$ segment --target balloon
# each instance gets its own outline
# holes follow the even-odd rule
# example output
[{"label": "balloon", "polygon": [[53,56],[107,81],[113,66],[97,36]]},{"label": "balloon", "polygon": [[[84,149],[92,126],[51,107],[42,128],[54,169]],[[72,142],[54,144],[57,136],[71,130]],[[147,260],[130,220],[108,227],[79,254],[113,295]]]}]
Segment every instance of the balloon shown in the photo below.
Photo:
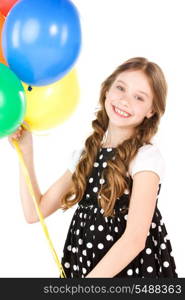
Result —
[{"label": "balloon", "polygon": [[1,0],[0,3],[0,10],[3,14],[5,16],[7,15],[9,11],[12,7],[18,0]]},{"label": "balloon", "polygon": [[79,88],[75,69],[73,69],[64,77],[60,80],[50,85],[42,87],[30,86],[24,83],[23,84],[26,94],[27,104],[27,108],[24,120],[27,122],[32,132],[33,131],[47,130],[55,127],[67,120],[70,116],[75,110],[79,101]]},{"label": "balloon", "polygon": [[5,19],[1,13],[0,11],[0,63],[2,63],[7,64],[4,58],[2,50],[2,42],[1,44],[2,36],[2,30],[4,22]]},{"label": "balloon", "polygon": [[13,7],[9,13],[6,19],[3,31],[3,49],[5,57],[10,67],[23,82],[35,86],[48,85],[60,79],[68,73],[72,68],[79,54],[81,42],[81,29],[77,10],[75,6],[68,0],[22,0]]},{"label": "balloon", "polygon": [[14,73],[6,66],[0,63],[0,138],[4,137],[12,133],[22,124],[24,117],[26,109],[26,101],[24,89],[20,81]]}]

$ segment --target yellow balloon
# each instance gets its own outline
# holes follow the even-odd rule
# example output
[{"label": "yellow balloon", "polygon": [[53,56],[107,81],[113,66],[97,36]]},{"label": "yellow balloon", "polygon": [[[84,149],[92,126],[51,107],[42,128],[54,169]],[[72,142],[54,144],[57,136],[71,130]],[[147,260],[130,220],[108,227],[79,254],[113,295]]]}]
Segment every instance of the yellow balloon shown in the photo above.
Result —
[{"label": "yellow balloon", "polygon": [[54,83],[47,86],[30,86],[25,83],[23,83],[24,88],[26,93],[26,99],[27,103],[26,112],[24,120],[28,123],[31,131],[38,131],[47,130],[56,127],[60,124],[67,120],[76,109],[79,101],[79,97],[80,93],[79,88],[77,77],[75,69],[72,69],[68,74],[58,81]]}]

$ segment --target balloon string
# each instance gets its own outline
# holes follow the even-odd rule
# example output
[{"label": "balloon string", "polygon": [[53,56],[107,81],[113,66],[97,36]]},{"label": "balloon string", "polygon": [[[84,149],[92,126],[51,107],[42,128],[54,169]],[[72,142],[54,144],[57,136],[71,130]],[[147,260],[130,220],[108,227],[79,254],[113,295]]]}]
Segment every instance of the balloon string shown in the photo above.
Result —
[{"label": "balloon string", "polygon": [[31,182],[29,174],[23,158],[22,153],[19,146],[17,141],[16,140],[12,140],[12,142],[14,145],[18,155],[19,160],[23,169],[23,170],[27,184],[35,206],[40,222],[42,226],[43,231],[49,244],[50,248],[51,251],[58,268],[60,273],[60,277],[65,278],[63,277],[67,277],[65,273],[62,265],[59,260],[59,259],[55,250],[51,239],[46,225],[44,221],[44,219],[38,205]]}]

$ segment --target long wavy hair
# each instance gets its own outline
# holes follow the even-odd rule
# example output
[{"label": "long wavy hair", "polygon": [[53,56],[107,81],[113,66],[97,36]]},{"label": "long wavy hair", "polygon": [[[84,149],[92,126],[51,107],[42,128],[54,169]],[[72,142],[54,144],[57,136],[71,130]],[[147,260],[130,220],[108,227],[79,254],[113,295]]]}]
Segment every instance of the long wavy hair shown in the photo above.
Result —
[{"label": "long wavy hair", "polygon": [[66,210],[79,202],[82,198],[85,192],[88,180],[92,170],[94,162],[100,149],[108,127],[109,119],[105,109],[105,105],[106,93],[109,89],[119,73],[129,70],[142,70],[147,77],[153,93],[153,115],[149,118],[145,117],[141,123],[135,127],[132,136],[120,143],[115,149],[115,159],[111,159],[107,161],[107,166],[102,172],[102,178],[106,178],[106,180],[97,193],[97,200],[99,205],[104,211],[104,216],[114,216],[114,206],[117,198],[119,198],[123,194],[126,188],[130,193],[130,185],[128,179],[128,172],[130,163],[136,155],[140,147],[146,144],[151,144],[151,138],[155,135],[158,130],[160,119],[165,112],[167,91],[167,84],[163,73],[161,69],[156,63],[148,61],[145,57],[136,57],[130,59],[119,65],[109,77],[101,84],[101,88],[99,102],[99,108],[95,113],[95,118],[92,122],[93,133],[86,139],[85,144],[75,170],[72,175],[72,185],[69,191],[61,198],[61,209]]}]

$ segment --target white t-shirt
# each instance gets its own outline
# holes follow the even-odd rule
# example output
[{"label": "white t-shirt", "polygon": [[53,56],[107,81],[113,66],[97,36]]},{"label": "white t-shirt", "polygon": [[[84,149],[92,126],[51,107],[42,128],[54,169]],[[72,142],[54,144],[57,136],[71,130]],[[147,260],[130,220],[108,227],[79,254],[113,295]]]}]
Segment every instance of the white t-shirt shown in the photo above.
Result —
[{"label": "white t-shirt", "polygon": [[[165,165],[165,161],[157,145],[153,144],[152,145],[148,144],[141,147],[140,147],[135,157],[130,163],[129,169],[129,173],[133,179],[133,175],[140,171],[148,170],[153,171],[159,175],[160,179],[160,183],[163,181],[166,167]],[[73,173],[79,160],[81,152],[82,152],[83,148],[79,148],[73,151],[68,164],[68,169]]]},{"label": "white t-shirt", "polygon": [[160,182],[162,182],[164,178],[165,170],[166,168],[165,161],[157,145],[153,144],[152,145],[148,144],[141,147],[140,147],[134,159],[130,162],[129,169],[129,173],[133,179],[133,175],[140,171],[142,171],[147,170],[152,171],[158,174],[160,178]]},{"label": "white t-shirt", "polygon": [[81,153],[83,149],[84,148],[78,148],[74,150],[70,156],[68,164],[68,168],[71,172],[72,173],[74,172],[77,164],[79,160]]}]

